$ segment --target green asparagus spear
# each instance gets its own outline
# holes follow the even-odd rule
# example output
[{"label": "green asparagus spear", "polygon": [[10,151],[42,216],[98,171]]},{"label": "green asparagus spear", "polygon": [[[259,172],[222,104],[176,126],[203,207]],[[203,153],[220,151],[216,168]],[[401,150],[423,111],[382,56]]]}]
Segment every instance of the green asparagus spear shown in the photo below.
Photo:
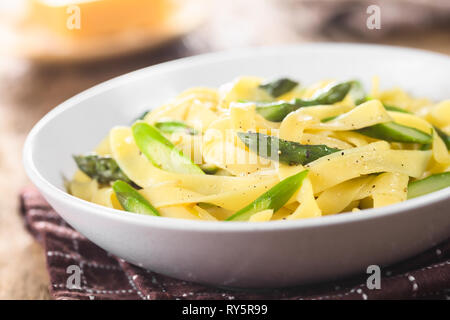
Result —
[{"label": "green asparagus spear", "polygon": [[301,165],[307,164],[317,159],[335,152],[340,151],[339,149],[329,147],[325,145],[303,145],[299,143],[285,140],[272,136],[265,135],[260,133],[251,133],[253,132],[243,133],[239,132],[238,135],[245,145],[262,157],[292,165],[303,164]]},{"label": "green asparagus spear", "polygon": [[[411,127],[406,126],[393,122],[384,123],[357,130],[360,133],[371,137],[393,142],[416,143],[427,145],[432,142],[432,137],[431,135]],[[410,112],[401,108],[396,107],[392,106],[384,105],[385,110],[412,114]],[[321,122],[328,122],[334,120],[339,116],[333,116],[322,119]],[[441,136],[445,142],[448,137]],[[442,134],[446,135],[441,131]]]},{"label": "green asparagus spear", "polygon": [[220,207],[214,204],[204,202],[201,202],[197,203],[198,206],[203,209],[220,208]]},{"label": "green asparagus spear", "polygon": [[290,91],[295,88],[298,84],[299,83],[295,81],[287,78],[281,78],[274,81],[264,83],[259,86],[259,88],[263,89],[273,97],[276,98]]},{"label": "green asparagus spear", "polygon": [[302,107],[312,106],[326,104],[332,104],[343,100],[350,90],[352,86],[352,80],[347,82],[344,82],[335,84],[317,92],[311,99],[295,99],[288,101],[268,102],[270,103],[262,102],[256,103],[256,111],[269,121],[280,122],[290,113]]},{"label": "green asparagus spear", "polygon": [[449,187],[450,187],[450,172],[446,172],[442,173],[434,174],[424,179],[414,181],[408,184],[408,199],[410,199],[430,193],[436,191]]},{"label": "green asparagus spear", "polygon": [[79,169],[87,175],[93,179],[97,180],[101,184],[108,184],[116,180],[122,180],[126,182],[131,183],[131,181],[120,168],[114,159],[110,157],[96,155],[92,154],[93,155],[74,155],[73,157]]},{"label": "green asparagus spear", "polygon": [[126,211],[142,214],[157,216],[160,216],[159,212],[137,191],[131,186],[123,181],[119,180],[114,182],[112,186],[113,189],[119,202]]},{"label": "green asparagus spear", "polygon": [[182,152],[175,147],[169,140],[164,137],[158,129],[142,121],[138,121],[132,126],[133,136],[138,147],[145,156],[156,166],[164,170],[178,173],[193,174],[204,174],[200,167],[193,163],[192,160],[184,156]]},{"label": "green asparagus spear", "polygon": [[444,142],[448,150],[450,150],[450,136],[448,135],[444,132],[438,128],[436,127],[434,127],[434,130],[436,130],[436,132]]},{"label": "green asparagus spear", "polygon": [[257,112],[266,119],[270,121],[276,122],[280,122],[290,113],[302,107],[302,105],[296,103],[298,99],[295,99],[291,101],[263,102],[259,102],[255,103],[256,105],[256,112]]},{"label": "green asparagus spear", "polygon": [[214,174],[220,170],[218,169],[220,168],[213,164],[204,164],[200,165],[200,167],[203,171],[204,172],[207,174],[213,175]]},{"label": "green asparagus spear", "polygon": [[198,131],[184,123],[185,122],[177,121],[161,121],[155,123],[155,127],[159,129],[161,131],[165,133],[184,132],[191,135],[197,135]]},{"label": "green asparagus spear", "polygon": [[323,122],[323,123],[331,121],[339,117],[338,114],[337,116],[333,116],[324,118],[320,121]]},{"label": "green asparagus spear", "polygon": [[433,149],[432,148],[432,144],[430,143],[428,144],[424,144],[419,147],[419,150],[424,151]]},{"label": "green asparagus spear", "polygon": [[352,85],[349,93],[353,100],[356,106],[366,101],[366,93],[362,84],[360,81],[354,80],[353,82],[352,80]]},{"label": "green asparagus spear", "polygon": [[298,104],[296,99],[289,101],[282,101],[269,103],[261,102],[256,104],[256,112],[263,116],[267,120],[275,122],[280,122],[290,113],[297,110],[303,106]]},{"label": "green asparagus spear", "polygon": [[[413,114],[413,113],[407,110],[396,106],[388,105],[383,103],[383,105],[387,111],[391,111],[404,113]],[[368,96],[367,96],[365,100],[367,101],[372,100],[375,98]]]},{"label": "green asparagus spear", "polygon": [[428,144],[432,142],[432,137],[431,135],[419,130],[412,127],[405,126],[394,122],[387,122],[378,124],[368,127],[356,130],[358,132],[364,135],[374,138],[392,142],[415,143],[424,144]]},{"label": "green asparagus spear", "polygon": [[354,81],[349,81],[345,82],[341,82],[327,87],[323,89],[318,91],[310,100],[301,100],[306,106],[317,105],[322,105],[333,104],[337,102],[342,101],[349,92],[352,87]]},{"label": "green asparagus spear", "polygon": [[254,201],[228,218],[226,221],[246,221],[254,214],[261,211],[271,209],[275,212],[283,206],[301,186],[303,181],[308,174],[308,170],[304,170],[283,180],[263,194]]},{"label": "green asparagus spear", "polygon": [[144,119],[147,115],[148,114],[150,113],[150,110],[146,110],[148,111],[143,112],[140,116],[135,119],[134,119],[132,123],[133,123],[139,120],[144,120]]},{"label": "green asparagus spear", "polygon": [[384,106],[387,111],[391,111],[403,113],[411,114],[413,113],[409,111],[402,108],[400,108],[395,106],[385,105],[384,103]]}]

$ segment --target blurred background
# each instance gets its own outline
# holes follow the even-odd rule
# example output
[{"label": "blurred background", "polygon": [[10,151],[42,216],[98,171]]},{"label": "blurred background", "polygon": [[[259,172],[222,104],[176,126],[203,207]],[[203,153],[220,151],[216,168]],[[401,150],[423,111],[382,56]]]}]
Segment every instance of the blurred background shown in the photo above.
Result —
[{"label": "blurred background", "polygon": [[[450,54],[450,0],[221,0],[0,0],[0,299],[48,299],[48,282],[43,251],[24,230],[18,212],[18,192],[29,183],[21,165],[21,151],[26,134],[38,120],[55,106],[77,93],[96,84],[122,74],[160,62],[201,53],[245,47],[325,41],[340,42],[370,42],[419,48]],[[367,21],[379,9],[380,28],[368,28]]]}]

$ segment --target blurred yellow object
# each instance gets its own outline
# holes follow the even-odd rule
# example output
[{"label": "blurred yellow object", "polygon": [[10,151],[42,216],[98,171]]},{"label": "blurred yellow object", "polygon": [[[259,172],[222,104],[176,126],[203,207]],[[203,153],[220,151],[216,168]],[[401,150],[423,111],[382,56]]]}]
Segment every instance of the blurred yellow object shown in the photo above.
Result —
[{"label": "blurred yellow object", "polygon": [[190,32],[205,20],[208,10],[208,0],[22,0],[25,5],[16,18],[7,20],[4,16],[0,16],[0,33],[2,40],[0,47],[0,53],[17,56],[40,62],[55,63],[61,63],[90,60],[123,55],[160,45]]},{"label": "blurred yellow object", "polygon": [[175,10],[176,3],[171,0],[29,0],[29,8],[28,13],[30,23],[44,27],[55,33],[68,37],[96,37],[136,29],[150,28],[154,30],[161,26],[172,11]]}]

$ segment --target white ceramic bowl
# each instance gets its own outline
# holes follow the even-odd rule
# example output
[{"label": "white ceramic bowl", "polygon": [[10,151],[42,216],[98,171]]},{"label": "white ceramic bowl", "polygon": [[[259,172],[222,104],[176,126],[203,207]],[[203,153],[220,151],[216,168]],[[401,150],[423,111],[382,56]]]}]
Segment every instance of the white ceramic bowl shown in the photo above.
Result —
[{"label": "white ceramic bowl", "polygon": [[55,210],[71,225],[102,248],[130,262],[172,277],[208,284],[235,287],[282,287],[327,280],[365,271],[370,264],[384,266],[404,259],[436,244],[450,236],[450,188],[388,207],[307,220],[260,223],[230,222],[203,222],[144,216],[110,209],[75,198],[64,191],[61,175],[71,176],[76,169],[71,154],[89,152],[114,125],[129,124],[132,119],[150,106],[156,106],[185,89],[194,86],[217,86],[240,75],[254,75],[268,77],[287,75],[309,83],[326,78],[359,78],[368,86],[372,75],[379,75],[383,86],[399,85],[419,96],[427,96],[436,100],[450,98],[450,57],[418,50],[370,45],[334,44],[310,44],[298,46],[253,49],[204,55],[166,63],[137,71],[101,84],[70,99],[47,114],[30,132],[24,148],[24,165],[29,176]]}]

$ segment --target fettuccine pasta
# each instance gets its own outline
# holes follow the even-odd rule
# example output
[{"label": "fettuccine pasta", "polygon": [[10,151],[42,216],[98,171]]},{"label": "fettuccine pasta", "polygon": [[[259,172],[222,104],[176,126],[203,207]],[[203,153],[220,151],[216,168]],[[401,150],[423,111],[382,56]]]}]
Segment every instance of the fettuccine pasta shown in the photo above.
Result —
[{"label": "fettuccine pasta", "polygon": [[433,103],[427,99],[417,99],[398,88],[381,92],[376,77],[369,95],[362,91],[361,86],[357,81],[340,82],[329,80],[307,86],[285,78],[270,82],[256,77],[241,77],[216,89],[201,87],[189,89],[163,105],[155,108],[128,126],[114,127],[91,154],[75,157],[79,169],[68,184],[68,191],[78,198],[111,208],[165,217],[210,221],[230,220],[256,222],[303,219],[349,212],[359,215],[362,209],[383,207],[407,200],[412,195],[408,188],[415,183],[415,188],[435,190],[435,177],[439,176],[440,185],[448,186],[450,163],[449,145],[450,125],[450,100]]}]

